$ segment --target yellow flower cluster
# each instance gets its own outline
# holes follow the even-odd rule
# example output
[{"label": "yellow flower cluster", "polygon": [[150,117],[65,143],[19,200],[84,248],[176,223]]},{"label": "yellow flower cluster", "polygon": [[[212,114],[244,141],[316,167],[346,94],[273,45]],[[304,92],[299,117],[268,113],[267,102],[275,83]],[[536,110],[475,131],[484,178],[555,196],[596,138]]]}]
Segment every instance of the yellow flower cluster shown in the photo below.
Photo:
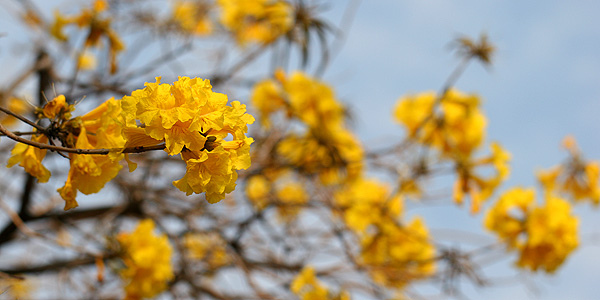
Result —
[{"label": "yellow flower cluster", "polygon": [[107,17],[102,17],[101,14],[108,9],[108,2],[105,0],[95,0],[92,9],[85,9],[78,15],[70,17],[64,16],[58,11],[54,12],[55,20],[50,29],[50,34],[60,41],[67,41],[68,37],[63,32],[64,26],[72,24],[76,25],[80,28],[89,28],[85,43],[85,48],[99,46],[101,36],[105,36],[109,46],[110,72],[115,73],[117,69],[116,57],[117,53],[123,51],[125,47],[119,36],[111,27],[111,19]]},{"label": "yellow flower cluster", "polygon": [[193,193],[206,193],[206,199],[212,204],[224,198],[226,193],[233,191],[236,185],[237,174],[236,170],[245,169],[250,166],[249,148],[254,139],[246,137],[247,125],[254,122],[254,118],[246,112],[246,106],[236,101],[232,102],[231,107],[227,105],[227,96],[213,91],[209,81],[196,78],[181,77],[172,84],[161,84],[159,76],[156,83],[146,83],[145,89],[133,91],[131,96],[125,96],[122,101],[123,117],[126,123],[124,134],[127,141],[126,147],[150,146],[164,142],[169,155],[181,154],[182,159],[186,162],[187,170],[183,178],[173,182],[175,186],[189,195]]},{"label": "yellow flower cluster", "polygon": [[207,233],[189,233],[184,236],[183,243],[189,254],[192,259],[204,261],[210,270],[215,270],[223,266],[228,264],[231,260],[227,253],[225,241],[215,234]]},{"label": "yellow flower cluster", "polygon": [[[40,149],[36,147],[20,143],[17,143],[11,151],[11,156],[8,161],[7,167],[11,167],[17,164],[24,168],[25,171],[36,178],[38,182],[43,183],[48,181],[51,175],[50,171],[42,164],[42,160],[46,157],[46,150]],[[31,136],[31,141],[41,143],[48,143],[48,138],[43,134]]]},{"label": "yellow flower cluster", "polygon": [[[423,93],[402,98],[398,101],[394,113],[395,120],[405,127],[409,138],[425,146],[434,148],[439,151],[441,159],[454,161],[457,178],[454,187],[454,199],[456,203],[461,204],[465,195],[469,195],[471,199],[471,212],[476,214],[480,209],[481,203],[490,197],[496,189],[509,175],[509,166],[510,154],[503,149],[499,144],[493,143],[491,147],[491,155],[480,158],[474,158],[473,154],[478,150],[485,138],[486,119],[480,109],[480,100],[478,96],[465,94],[451,88],[444,95],[439,96],[432,92]],[[475,167],[491,166],[496,174],[488,178],[475,174]]]},{"label": "yellow flower cluster", "polygon": [[585,199],[589,199],[597,206],[600,202],[600,186],[598,182],[600,175],[600,164],[596,161],[588,161],[584,160],[572,137],[566,137],[563,143],[565,147],[570,153],[570,157],[567,163],[538,173],[538,179],[547,193],[551,193],[558,192],[566,194],[576,201],[580,201]]},{"label": "yellow flower cluster", "polygon": [[335,197],[336,203],[343,211],[345,224],[361,237],[361,263],[369,272],[375,281],[389,287],[400,288],[413,281],[429,277],[435,270],[435,249],[431,242],[427,229],[421,219],[415,219],[406,226],[399,223],[402,213],[402,200],[400,196],[390,195],[389,188],[374,180],[366,180],[360,179],[347,184],[345,188],[336,193]]},{"label": "yellow flower cluster", "polygon": [[[503,149],[498,143],[492,143],[491,148],[491,154],[485,157],[474,159],[470,157],[456,159],[456,170],[458,178],[455,182],[453,196],[455,203],[462,204],[465,193],[469,195],[471,200],[471,213],[476,213],[480,211],[482,202],[490,198],[502,182],[508,177],[510,171],[508,163],[511,157],[509,153]],[[487,167],[491,167],[495,170],[495,174],[488,177],[487,178],[477,174],[474,169],[480,167]]]},{"label": "yellow flower cluster", "polygon": [[467,156],[471,155],[475,149],[481,145],[485,136],[486,119],[479,109],[480,101],[478,96],[464,94],[454,89],[450,89],[440,99],[434,92],[429,92],[402,98],[398,101],[394,113],[396,120],[405,126],[410,137],[414,138],[424,144],[429,145],[439,150],[443,155],[451,157],[458,155]]},{"label": "yellow flower cluster", "polygon": [[179,26],[183,31],[198,35],[207,35],[211,33],[213,29],[213,25],[209,18],[210,4],[206,1],[203,0],[199,1],[176,1],[174,4],[172,18]]},{"label": "yellow flower cluster", "polygon": [[251,202],[257,210],[262,210],[268,206],[273,205],[277,207],[277,216],[282,221],[291,221],[300,213],[303,207],[309,201],[309,196],[303,183],[297,178],[293,177],[293,174],[287,170],[265,170],[263,175],[255,175],[249,178],[246,184],[246,194]]},{"label": "yellow flower cluster", "polygon": [[349,294],[343,291],[337,295],[332,295],[329,291],[316,277],[314,268],[310,266],[305,266],[293,281],[290,287],[291,291],[295,294],[302,300],[351,300]]},{"label": "yellow flower cluster", "polygon": [[375,180],[367,180],[361,178],[348,184],[346,187],[336,192],[335,197],[336,204],[340,207],[344,209],[344,220],[349,227],[353,230],[365,234],[371,225],[378,227],[383,226],[385,222],[401,217],[403,206],[403,201],[401,197],[397,195],[389,198],[389,188]]},{"label": "yellow flower cluster", "polygon": [[[38,118],[46,118],[52,122],[52,134],[62,142],[65,146],[82,149],[91,149],[123,147],[125,142],[121,135],[121,125],[117,119],[120,115],[120,102],[111,98],[84,116],[71,119],[71,113],[75,107],[67,103],[64,95],[59,95],[45,105],[37,111]],[[68,177],[64,187],[57,190],[65,201],[65,210],[77,207],[76,195],[78,191],[86,194],[97,193],[103,188],[105,184],[116,176],[121,167],[118,161],[122,156],[115,156],[70,154],[70,168]],[[28,173],[37,178],[39,182],[47,182],[51,174],[41,163],[48,151],[21,143],[17,143],[12,151],[12,155],[8,162],[8,168],[18,163]],[[32,136],[31,141],[45,144],[49,142],[47,136],[41,134]]]},{"label": "yellow flower cluster", "polygon": [[154,229],[154,221],[147,219],[140,222],[135,230],[130,233],[120,233],[117,239],[123,250],[123,260],[126,268],[121,271],[120,275],[127,284],[125,287],[126,299],[133,299],[151,298],[159,294],[167,288],[167,282],[173,279],[174,275],[172,270],[171,263],[172,248],[166,235],[157,236],[153,233]]},{"label": "yellow flower cluster", "polygon": [[[69,146],[81,149],[99,149],[122,148],[125,144],[125,140],[121,134],[121,123],[119,119],[121,115],[121,102],[111,98],[93,110],[82,116],[69,121],[66,125],[73,128],[72,132],[78,132],[77,136],[71,132],[66,141],[75,141]],[[122,167],[119,161],[124,155],[109,156],[102,155],[69,154],[70,162],[70,168],[66,183],[58,191],[66,202],[64,210],[67,210],[78,206],[76,199],[77,191],[87,195],[99,192],[107,182],[115,178]]]},{"label": "yellow flower cluster", "polygon": [[406,226],[399,226],[393,223],[386,223],[379,227],[377,234],[370,235],[363,239],[361,243],[362,250],[361,255],[362,263],[368,268],[371,275],[376,282],[389,287],[397,288],[401,288],[414,281],[424,279],[434,274],[436,266],[435,263],[435,249],[431,241],[427,228],[420,218],[416,218]]},{"label": "yellow flower cluster", "polygon": [[568,202],[550,194],[546,194],[544,206],[537,206],[535,202],[535,192],[531,189],[513,188],[501,196],[496,204],[488,212],[485,219],[485,227],[494,232],[512,249],[519,251],[520,256],[517,265],[534,271],[541,269],[550,273],[555,271],[572,251],[576,249],[578,245],[577,229],[578,225],[578,219],[570,214],[571,208]]},{"label": "yellow flower cluster", "polygon": [[344,108],[336,99],[332,89],[327,85],[300,72],[295,72],[288,78],[279,70],[275,75],[276,79],[271,79],[260,82],[255,86],[251,98],[251,102],[260,112],[262,125],[270,126],[270,119],[275,112],[282,111],[289,117],[301,121],[307,129],[304,134],[290,134],[280,142],[276,151],[292,165],[309,174],[318,174],[324,184],[337,183],[345,179],[357,177],[362,170],[363,151],[358,141],[344,126]]},{"label": "yellow flower cluster", "polygon": [[290,29],[292,25],[292,8],[287,2],[279,0],[218,0],[217,3],[221,9],[221,13],[220,20],[224,27],[233,33],[237,41],[241,46],[245,46],[247,43],[254,42],[265,44],[271,43]]}]

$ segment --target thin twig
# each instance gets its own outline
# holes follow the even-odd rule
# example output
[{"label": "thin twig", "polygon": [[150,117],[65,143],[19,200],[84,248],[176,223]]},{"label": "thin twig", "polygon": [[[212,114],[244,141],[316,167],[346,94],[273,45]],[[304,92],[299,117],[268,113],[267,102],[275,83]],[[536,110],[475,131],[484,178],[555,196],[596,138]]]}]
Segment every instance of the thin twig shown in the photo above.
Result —
[{"label": "thin twig", "polygon": [[99,149],[85,149],[73,148],[58,146],[51,145],[37,142],[22,138],[14,134],[8,130],[0,124],[0,132],[10,138],[18,142],[33,146],[40,149],[44,149],[53,151],[80,154],[102,155],[106,155],[112,152],[131,153],[140,153],[144,152],[157,150],[161,150],[165,149],[165,145],[163,144],[151,146],[145,146],[133,147],[121,148]]}]

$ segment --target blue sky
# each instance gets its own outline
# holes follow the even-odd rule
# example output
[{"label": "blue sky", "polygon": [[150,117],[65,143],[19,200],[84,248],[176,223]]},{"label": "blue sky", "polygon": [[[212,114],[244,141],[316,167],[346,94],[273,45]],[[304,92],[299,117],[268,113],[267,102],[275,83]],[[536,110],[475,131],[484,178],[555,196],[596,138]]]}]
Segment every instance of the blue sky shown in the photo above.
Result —
[{"label": "blue sky", "polygon": [[[402,129],[391,121],[391,111],[398,98],[404,94],[438,89],[458,62],[447,46],[451,40],[462,35],[477,37],[485,31],[497,48],[493,67],[488,71],[477,64],[471,65],[457,83],[457,87],[466,92],[475,92],[482,96],[488,120],[488,140],[498,141],[512,153],[512,177],[504,187],[516,185],[531,186],[535,184],[534,171],[557,164],[567,156],[558,146],[565,135],[572,134],[588,158],[600,158],[600,61],[600,0],[547,1],[387,0],[369,1],[361,2],[344,47],[323,77],[335,87],[337,95],[352,107],[357,121],[355,127],[362,141],[372,144],[390,138],[402,138]],[[585,204],[578,206],[576,212],[581,215],[580,234],[586,246],[579,249],[554,276],[532,276],[540,290],[539,299],[594,299],[597,295],[591,278],[600,278],[599,242],[593,243],[591,236],[600,237],[599,210]],[[481,227],[481,216],[471,217],[465,209],[459,210],[450,205],[442,208],[420,209],[413,213],[427,215],[430,226],[439,227],[451,223],[464,228]],[[536,298],[521,283],[503,288],[490,288],[467,292],[472,299],[519,299]],[[29,39],[12,35],[0,38],[0,61],[12,70],[21,70],[12,62],[15,52],[10,43],[16,41],[24,43]],[[12,32],[16,22],[6,16],[6,10],[0,10],[0,32]],[[341,15],[341,9],[347,1],[333,1],[331,15],[335,24]],[[74,1],[50,1],[54,3],[74,3]],[[510,273],[508,269],[494,269],[494,271]],[[5,73],[0,76],[4,80],[11,77]],[[50,12],[54,7],[47,4]]]}]

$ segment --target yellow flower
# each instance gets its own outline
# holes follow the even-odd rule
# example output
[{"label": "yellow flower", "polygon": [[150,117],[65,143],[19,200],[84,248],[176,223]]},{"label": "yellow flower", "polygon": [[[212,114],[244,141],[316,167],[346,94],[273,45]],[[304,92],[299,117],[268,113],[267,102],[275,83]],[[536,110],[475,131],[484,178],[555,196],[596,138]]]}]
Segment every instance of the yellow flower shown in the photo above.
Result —
[{"label": "yellow flower", "polygon": [[208,14],[211,5],[205,1],[176,1],[174,4],[172,19],[185,31],[199,35],[207,35],[211,33],[213,27]]},{"label": "yellow flower", "polygon": [[95,47],[99,45],[100,38],[104,36],[108,40],[109,50],[110,72],[112,75],[117,71],[116,57],[117,53],[123,51],[125,47],[119,36],[111,27],[111,19],[101,17],[101,14],[108,9],[108,2],[104,0],[95,0],[92,9],[83,9],[79,15],[68,17],[63,16],[57,10],[55,13],[55,20],[50,30],[51,35],[62,42],[66,42],[68,38],[63,32],[64,27],[71,24],[76,25],[80,28],[88,28],[88,34],[85,43],[85,48],[90,47]]},{"label": "yellow flower", "polygon": [[301,210],[304,204],[308,203],[308,196],[303,185],[299,183],[295,182],[286,182],[277,190],[276,195],[279,201],[279,205],[277,210],[279,217],[284,220],[288,220],[294,218]]},{"label": "yellow flower", "polygon": [[527,268],[534,271],[541,269],[549,273],[554,272],[563,262],[570,253],[577,248],[578,244],[577,228],[578,226],[578,219],[570,214],[571,208],[567,201],[551,196],[546,198],[546,205],[543,207],[535,208],[528,217],[525,228],[528,237],[525,243],[522,247],[520,256],[517,264],[521,267]]},{"label": "yellow flower", "polygon": [[299,168],[304,172],[311,174],[318,174],[323,184],[333,184],[358,177],[362,173],[363,159],[363,151],[361,145],[350,132],[343,128],[338,128],[337,130],[329,131],[310,131],[305,136],[289,135],[278,144],[277,152],[293,165]]},{"label": "yellow flower", "polygon": [[159,294],[167,288],[167,283],[174,278],[171,262],[172,249],[165,234],[158,236],[153,233],[154,229],[154,221],[147,219],[140,222],[135,230],[130,233],[122,233],[118,235],[117,240],[120,244],[123,250],[122,258],[125,264],[125,268],[120,273],[121,278],[125,281],[125,299],[131,299],[152,298]]},{"label": "yellow flower", "polygon": [[525,218],[535,204],[535,193],[533,189],[514,188],[501,195],[496,203],[486,214],[484,223],[486,228],[496,233],[503,240],[507,242],[509,246],[514,247],[518,246],[518,237],[525,231]]},{"label": "yellow flower", "polygon": [[[86,195],[99,192],[104,186],[108,182],[116,176],[122,167],[119,163],[122,156],[74,154],[69,154],[70,160],[70,168],[66,183],[63,187],[58,189],[61,196],[66,202],[64,210],[67,210],[79,206],[76,200],[77,190]],[[121,134],[121,121],[118,120],[121,115],[120,101],[115,100],[111,98],[96,108],[85,115],[70,121],[73,127],[79,128],[79,133],[76,138],[75,148],[82,149],[122,148],[126,143]]]},{"label": "yellow flower", "polygon": [[78,67],[83,70],[91,70],[95,69],[97,65],[97,61],[95,56],[90,52],[84,52],[79,55],[78,60]]},{"label": "yellow flower", "polygon": [[[51,175],[50,171],[42,165],[42,160],[44,159],[47,150],[41,149],[21,143],[17,143],[12,150],[11,156],[8,161],[7,167],[11,167],[18,163],[29,174],[37,178],[38,182],[47,182]],[[44,135],[34,135],[30,138],[33,142],[44,143],[48,143],[48,138]]]},{"label": "yellow flower", "polygon": [[293,293],[299,296],[303,300],[322,300],[331,299],[328,295],[328,289],[319,282],[315,275],[314,267],[309,266],[305,266],[302,270],[293,281],[290,288]]},{"label": "yellow flower", "polygon": [[582,156],[573,137],[569,136],[564,139],[563,144],[568,151],[570,156],[568,161],[563,165],[557,166],[545,171],[538,172],[537,176],[546,193],[559,192],[570,196],[573,200],[578,201],[585,199],[589,199],[597,206],[600,202],[600,187],[599,183],[600,175],[600,164],[596,161],[586,161]]},{"label": "yellow flower", "polygon": [[160,84],[160,77],[156,77],[157,83],[146,83],[144,89],[133,91],[131,96],[125,96],[122,101],[123,114],[128,126],[135,126],[137,119],[145,129],[146,134],[156,140],[166,140],[167,152],[171,155],[179,154],[184,146],[190,150],[201,150],[204,146],[206,138],[203,134],[211,130],[221,130],[223,125],[223,112],[227,99],[225,95],[213,93],[209,81],[195,78],[180,77],[173,85],[165,84]]},{"label": "yellow flower", "polygon": [[246,183],[246,194],[248,198],[258,210],[264,209],[269,203],[269,199],[268,199],[271,187],[269,182],[265,176],[260,175],[256,175],[249,178]]},{"label": "yellow flower", "polygon": [[535,192],[531,189],[514,188],[501,196],[499,200],[488,212],[485,219],[485,226],[496,234],[509,245],[509,249],[519,251],[518,266],[536,271],[541,269],[549,273],[554,272],[563,262],[566,258],[578,245],[577,229],[578,225],[578,219],[570,214],[571,209],[569,203],[548,193],[545,197],[547,203],[542,207],[535,205]]},{"label": "yellow flower", "polygon": [[436,96],[434,92],[421,93],[421,94],[406,96],[397,101],[394,111],[394,117],[396,121],[402,124],[406,127],[409,136],[414,137],[421,128],[425,125],[425,121],[432,116],[434,104],[436,99]]},{"label": "yellow flower", "polygon": [[383,222],[387,222],[390,218],[394,219],[402,215],[403,201],[400,196],[390,196],[390,192],[389,187],[374,180],[357,179],[349,183],[335,194],[335,203],[344,209],[344,219],[349,228],[360,233],[365,233],[370,225],[379,225]]},{"label": "yellow flower", "polygon": [[[18,114],[23,115],[30,111],[31,111],[31,106],[24,100],[20,98],[14,97],[10,97],[4,105],[6,107],[12,112]],[[11,126],[17,124],[17,119],[11,116],[7,115],[0,118],[1,124],[5,126]]]},{"label": "yellow flower", "polygon": [[285,108],[285,101],[283,98],[281,87],[273,80],[269,79],[270,80],[264,80],[258,83],[254,86],[250,100],[253,106],[254,106],[258,109],[260,116],[261,124],[266,127],[270,127],[270,117],[272,113]]},{"label": "yellow flower", "polygon": [[431,92],[424,93],[400,99],[396,106],[395,113],[396,120],[405,126],[410,137],[424,144],[435,147],[445,156],[451,157],[456,155],[469,156],[480,146],[485,136],[486,119],[479,109],[480,99],[475,95],[467,95],[451,88],[439,101],[439,111],[436,112],[436,106],[437,96]]},{"label": "yellow flower", "polygon": [[184,236],[183,243],[189,254],[192,259],[201,260],[207,263],[210,269],[217,269],[229,263],[230,262],[230,258],[227,253],[225,241],[215,234],[201,233],[189,233]]},{"label": "yellow flower", "polygon": [[75,108],[74,106],[66,103],[65,95],[59,95],[49,102],[44,105],[42,109],[43,116],[49,119],[54,119],[56,116],[62,119],[67,120],[71,118],[71,113]]},{"label": "yellow flower", "polygon": [[234,100],[229,107],[227,103],[227,95],[213,92],[209,80],[181,77],[172,85],[160,83],[160,76],[155,83],[146,83],[145,89],[134,91],[131,96],[125,96],[122,101],[123,117],[128,127],[123,130],[127,140],[126,147],[156,145],[164,140],[167,152],[171,155],[182,154],[182,158],[186,163],[186,173],[182,179],[172,182],[176,187],[188,194],[205,192],[207,201],[214,203],[224,199],[226,193],[230,193],[236,187],[237,170],[246,169],[250,166],[250,145],[254,139],[246,137],[247,125],[254,122],[254,118],[246,112],[246,106]]},{"label": "yellow flower", "polygon": [[254,42],[268,44],[287,32],[292,27],[292,13],[290,5],[287,2],[279,0],[218,0],[217,3],[221,8],[220,22],[235,35],[238,44],[244,47],[247,43]]},{"label": "yellow flower", "polygon": [[336,100],[335,95],[331,87],[324,83],[316,79],[310,77],[301,72],[293,72],[289,78],[284,81],[283,86],[285,91],[288,95],[292,113],[310,127],[319,130],[335,130],[342,125],[344,110],[343,106]]},{"label": "yellow flower", "polygon": [[[508,162],[511,158],[510,154],[506,151],[497,143],[492,143],[491,148],[492,153],[488,156],[473,160],[471,156],[466,157],[460,156],[456,158],[456,170],[458,178],[455,183],[453,196],[454,200],[457,204],[462,204],[464,195],[469,193],[471,201],[471,213],[475,213],[479,212],[482,203],[490,197],[504,180],[508,177],[510,170]],[[475,167],[492,166],[495,170],[496,175],[485,178],[479,175],[475,174]]]},{"label": "yellow flower", "polygon": [[433,245],[430,241],[429,233],[422,220],[418,218],[413,220],[410,224],[404,227],[399,226],[393,222],[386,222],[381,225],[377,233],[364,238],[361,243],[361,256],[362,265],[366,267],[373,279],[377,282],[385,286],[396,288],[401,288],[413,281],[423,279],[432,275],[435,271],[435,249]]}]

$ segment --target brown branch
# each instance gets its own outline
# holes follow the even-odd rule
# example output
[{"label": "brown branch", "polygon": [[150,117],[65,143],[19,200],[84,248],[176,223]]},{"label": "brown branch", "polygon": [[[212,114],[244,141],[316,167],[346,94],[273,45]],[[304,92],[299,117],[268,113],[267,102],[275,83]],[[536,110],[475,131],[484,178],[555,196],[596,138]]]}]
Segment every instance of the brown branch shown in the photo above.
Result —
[{"label": "brown branch", "polygon": [[[17,267],[10,269],[5,269],[0,271],[7,274],[26,274],[37,273],[54,272],[58,272],[64,269],[70,269],[74,267],[90,265],[96,264],[96,260],[98,256],[89,256],[87,257],[80,258],[69,260],[58,260],[47,264],[35,266],[31,266]],[[117,257],[117,254],[113,253],[108,253],[110,254],[103,255],[104,260],[111,259]]]},{"label": "brown branch", "polygon": [[0,106],[0,111],[1,111],[20,120],[21,121],[35,128],[39,131],[41,132],[45,132],[46,129],[42,126],[41,126],[30,120],[5,108]]},{"label": "brown branch", "polygon": [[140,153],[150,151],[158,150],[162,150],[166,147],[164,144],[152,146],[146,146],[132,147],[122,148],[100,149],[85,149],[73,148],[51,145],[37,142],[22,138],[16,135],[4,127],[0,123],[0,132],[15,141],[29,145],[40,149],[44,149],[58,152],[62,152],[78,154],[106,155],[112,152],[133,153]]}]

